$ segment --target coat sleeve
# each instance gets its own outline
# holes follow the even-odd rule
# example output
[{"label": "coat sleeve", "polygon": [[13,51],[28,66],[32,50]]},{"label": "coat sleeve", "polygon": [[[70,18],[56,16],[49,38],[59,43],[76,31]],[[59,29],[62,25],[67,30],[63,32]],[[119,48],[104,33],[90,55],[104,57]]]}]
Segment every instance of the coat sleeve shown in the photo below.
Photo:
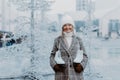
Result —
[{"label": "coat sleeve", "polygon": [[79,39],[80,50],[83,50],[83,58],[80,64],[81,64],[83,68],[84,70],[86,66],[88,61],[88,57],[86,53],[85,48],[84,46],[81,38],[77,38]]},{"label": "coat sleeve", "polygon": [[53,68],[56,64],[56,62],[54,58],[55,58],[55,55],[58,50],[57,43],[58,45],[58,40],[56,39],[55,38],[54,43],[50,56],[50,66]]}]

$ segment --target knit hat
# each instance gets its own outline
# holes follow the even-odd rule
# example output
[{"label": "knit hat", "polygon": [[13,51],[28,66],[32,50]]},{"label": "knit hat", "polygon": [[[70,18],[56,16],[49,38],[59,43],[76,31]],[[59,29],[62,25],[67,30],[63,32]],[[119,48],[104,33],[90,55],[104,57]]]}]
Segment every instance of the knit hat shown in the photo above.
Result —
[{"label": "knit hat", "polygon": [[64,15],[61,20],[61,27],[64,27],[62,26],[68,23],[73,25],[74,28],[74,25],[75,27],[74,22],[71,16],[65,15]]},{"label": "knit hat", "polygon": [[61,20],[61,28],[66,24],[72,24],[74,31],[73,29],[74,33],[75,35],[75,32],[76,34],[74,21],[71,16],[67,15],[64,15]]}]

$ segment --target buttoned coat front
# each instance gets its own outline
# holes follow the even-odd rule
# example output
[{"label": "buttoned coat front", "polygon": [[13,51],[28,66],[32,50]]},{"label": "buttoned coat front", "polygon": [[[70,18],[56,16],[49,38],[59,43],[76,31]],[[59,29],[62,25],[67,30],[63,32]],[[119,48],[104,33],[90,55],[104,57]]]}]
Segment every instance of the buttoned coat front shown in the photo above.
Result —
[{"label": "buttoned coat front", "polygon": [[78,37],[74,35],[73,37],[72,35],[72,42],[70,47],[68,49],[67,46],[65,42],[64,37],[62,36],[57,37],[54,41],[53,49],[52,49],[50,57],[50,64],[52,68],[57,64],[54,58],[55,58],[55,56],[58,50],[61,52],[61,56],[65,63],[66,67],[65,72],[55,72],[55,80],[69,80],[67,79],[72,80],[84,80],[83,76],[83,72],[84,70],[80,73],[75,72],[73,65],[73,62],[75,58],[78,51],[79,50],[83,50],[83,58],[80,64],[82,65],[83,69],[85,69],[88,59],[87,55],[85,51],[85,49],[82,42],[81,38]]}]

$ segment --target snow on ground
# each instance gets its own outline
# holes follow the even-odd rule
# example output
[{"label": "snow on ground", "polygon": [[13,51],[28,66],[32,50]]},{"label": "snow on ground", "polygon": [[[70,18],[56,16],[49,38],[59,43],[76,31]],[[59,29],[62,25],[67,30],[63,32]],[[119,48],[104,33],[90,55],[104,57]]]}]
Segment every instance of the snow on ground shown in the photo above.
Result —
[{"label": "snow on ground", "polygon": [[[106,41],[95,37],[92,33],[91,38],[90,40],[87,40],[87,38],[81,34],[77,33],[77,35],[83,38],[83,40],[84,44],[89,56],[89,62],[90,62],[87,67],[84,74],[85,80],[119,80],[119,76],[120,56],[120,42],[119,44],[120,39],[111,39]],[[53,46],[53,42],[56,37],[60,35],[60,32],[57,33],[53,32],[44,32],[44,31],[39,33],[39,44],[37,44],[35,45],[40,47],[40,48],[36,50],[37,54],[38,61],[36,64],[36,70],[39,75],[37,76],[40,76],[41,75],[43,79],[41,80],[54,80],[54,73],[50,66],[49,61],[50,52],[51,52]],[[13,55],[8,52],[7,54],[4,49],[7,49],[5,48],[1,48],[0,51],[0,77],[6,77],[16,75],[16,76],[21,75],[23,74],[23,70],[26,70],[25,67],[30,65],[29,60],[29,58],[24,57],[27,56],[29,57],[28,54],[26,54],[21,57],[21,56],[17,54],[17,56]],[[4,57],[5,53],[7,57],[7,58]],[[22,61],[23,60],[25,61]]]},{"label": "snow on ground", "polygon": [[[93,48],[91,51],[91,60],[90,62],[92,63],[90,63],[93,67],[95,69],[92,69],[92,72],[99,73],[101,77],[98,79],[103,80],[119,80],[119,73],[120,73],[119,71],[120,67],[119,69],[120,63],[120,42],[119,44],[120,39],[111,39],[104,41],[99,40],[98,42],[94,37],[91,43],[93,44],[92,48]],[[100,44],[98,47],[94,46],[94,45],[98,45],[96,44]],[[95,80],[94,78],[93,80]],[[94,43],[95,41],[95,44]]]}]

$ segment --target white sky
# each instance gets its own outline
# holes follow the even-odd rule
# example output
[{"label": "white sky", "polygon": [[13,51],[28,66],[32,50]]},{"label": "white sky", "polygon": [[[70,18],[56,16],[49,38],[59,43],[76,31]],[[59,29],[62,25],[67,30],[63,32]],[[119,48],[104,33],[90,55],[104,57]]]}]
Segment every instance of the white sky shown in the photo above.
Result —
[{"label": "white sky", "polygon": [[107,9],[116,7],[120,5],[120,0],[96,0],[96,8],[99,9]]},{"label": "white sky", "polygon": [[[56,13],[56,12],[64,12],[64,11],[75,11],[76,9],[75,8],[77,7],[75,5],[76,4],[76,0],[52,0],[56,2],[53,4],[53,6],[52,6],[52,13],[54,13],[55,12]],[[96,5],[95,6],[96,6],[96,12],[97,10],[103,10],[104,11],[105,9],[111,9],[112,8],[118,7],[120,5],[120,0],[94,0],[96,2]],[[1,2],[2,0],[0,0],[0,12],[1,12],[1,4],[2,2]],[[5,0],[6,1],[6,0]],[[8,9],[7,10],[8,10]],[[104,9],[104,10],[103,10]]]},{"label": "white sky", "polygon": [[[75,7],[75,3],[76,5],[75,0],[54,0],[56,1],[52,7],[53,8],[53,12],[57,12],[70,11],[74,11],[76,6]],[[120,4],[120,0],[94,0],[96,3],[95,7],[96,5],[96,12],[97,10],[108,9],[115,8],[119,6]]]},{"label": "white sky", "polygon": [[53,12],[58,12],[71,11],[75,10],[75,6],[76,8],[75,4],[75,0],[55,0],[55,2],[53,6],[52,5]]},{"label": "white sky", "polygon": [[[95,15],[99,17],[105,14],[106,12],[119,6],[120,8],[120,0],[93,0],[96,2],[95,7],[96,5]],[[76,10],[76,0],[52,0],[56,2],[52,5],[52,11],[49,12],[54,14],[57,13],[62,13],[68,11],[70,12],[71,10],[71,12]],[[4,12],[5,10],[5,14],[3,14],[5,18],[6,21],[8,17],[9,18],[12,19],[17,18],[15,17],[21,15],[21,12],[16,11],[16,8],[15,7],[9,8],[11,7],[5,7]],[[0,15],[2,12],[2,7],[1,9],[2,5],[1,7],[2,3],[2,0],[0,0]],[[7,3],[6,6],[8,5]],[[24,11],[23,14],[25,13]],[[6,1],[8,0],[4,0]],[[1,18],[0,20],[1,21]],[[1,23],[0,24],[1,26]]]}]

